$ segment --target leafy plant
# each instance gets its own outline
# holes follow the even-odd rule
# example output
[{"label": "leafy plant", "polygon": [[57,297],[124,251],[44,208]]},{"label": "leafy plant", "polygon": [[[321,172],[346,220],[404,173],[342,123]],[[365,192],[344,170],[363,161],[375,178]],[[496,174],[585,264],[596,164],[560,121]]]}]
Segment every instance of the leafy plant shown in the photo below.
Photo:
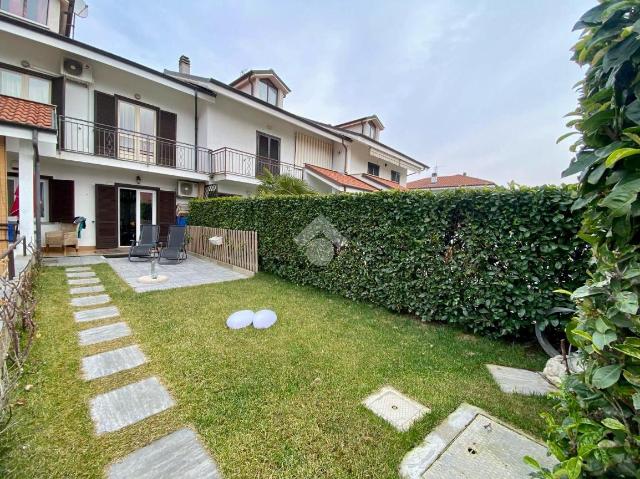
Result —
[{"label": "leafy plant", "polygon": [[558,400],[557,409],[562,419],[558,421],[548,414],[548,447],[560,463],[552,470],[540,470],[539,477],[549,478],[610,477],[640,478],[640,318],[638,314],[638,299],[640,292],[640,256],[637,249],[640,236],[640,87],[640,1],[604,0],[583,15],[574,28],[584,31],[574,48],[574,60],[582,66],[587,66],[586,76],[579,84],[579,107],[569,115],[575,118],[568,123],[581,136],[570,148],[577,155],[563,175],[580,174],[579,196],[572,208],[583,212],[583,220],[579,236],[591,246],[593,267],[588,282],[571,293],[579,311],[566,329],[568,339],[581,350],[586,369],[584,373],[572,376],[566,381]]},{"label": "leafy plant", "polygon": [[273,175],[269,169],[265,168],[262,175],[258,178],[261,182],[257,189],[257,194],[260,196],[285,195],[305,195],[315,194],[315,191],[310,188],[303,180],[287,175]]},{"label": "leafy plant", "polygon": [[[439,192],[383,192],[359,194],[211,199],[193,201],[190,206],[189,224],[258,231],[260,268],[301,284],[309,284],[350,298],[372,302],[396,311],[412,313],[424,320],[449,322],[486,336],[533,336],[532,320],[545,320],[549,309],[557,303],[557,295],[551,291],[559,284],[571,289],[582,283],[586,269],[586,246],[576,237],[580,216],[570,213],[575,188],[541,187],[523,189],[462,190]],[[308,259],[306,246],[300,246],[294,239],[321,214],[346,240],[326,266],[313,265]]]}]

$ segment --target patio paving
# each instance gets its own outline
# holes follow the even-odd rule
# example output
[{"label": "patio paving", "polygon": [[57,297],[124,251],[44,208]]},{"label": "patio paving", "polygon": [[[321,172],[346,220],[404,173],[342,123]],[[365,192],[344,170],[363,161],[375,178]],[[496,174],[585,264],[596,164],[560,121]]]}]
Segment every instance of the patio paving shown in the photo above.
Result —
[{"label": "patio paving", "polygon": [[136,367],[145,363],[147,360],[143,353],[137,345],[134,345],[82,358],[82,363],[83,379],[90,380],[111,375],[115,373]]},{"label": "patio paving", "polygon": [[546,395],[557,390],[557,388],[547,381],[542,374],[534,371],[488,364],[486,366],[503,392],[512,394],[535,395]]},{"label": "patio paving", "polygon": [[89,296],[76,297],[71,299],[70,304],[75,307],[81,307],[94,306],[109,303],[111,300],[110,296],[106,294],[101,295]]},{"label": "patio paving", "polygon": [[167,280],[161,283],[153,284],[145,284],[139,281],[139,278],[150,275],[151,262],[147,261],[130,262],[127,258],[108,258],[107,262],[125,282],[127,282],[137,293],[159,290],[163,290],[236,280],[249,278],[250,276],[219,265],[210,261],[191,256],[183,263],[175,264],[165,263],[157,265],[157,274],[167,276]]},{"label": "patio paving", "polygon": [[96,264],[105,263],[106,261],[104,257],[100,255],[84,255],[86,256],[48,257],[43,258],[43,265],[48,266],[55,266],[76,267]]},{"label": "patio paving", "polygon": [[80,331],[78,335],[79,337],[79,344],[82,346],[86,346],[103,342],[110,341],[131,335],[131,331],[127,324],[123,322],[119,322],[103,326],[101,326]]},{"label": "patio paving", "polygon": [[[100,285],[98,286],[75,287],[70,288],[70,294],[72,295],[76,295],[92,293],[97,293],[104,292],[105,290],[104,286]],[[91,278],[84,278],[87,279],[93,279]]]},{"label": "patio paving", "polygon": [[75,312],[74,315],[75,321],[79,323],[98,320],[111,318],[119,316],[119,309],[115,306],[108,306],[100,308],[90,309]]}]

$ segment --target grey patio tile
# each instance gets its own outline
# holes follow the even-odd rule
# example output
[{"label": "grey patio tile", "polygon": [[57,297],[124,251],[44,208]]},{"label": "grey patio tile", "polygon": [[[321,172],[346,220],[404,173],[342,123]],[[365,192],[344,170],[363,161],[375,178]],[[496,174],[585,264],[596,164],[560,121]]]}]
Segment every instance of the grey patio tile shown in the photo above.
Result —
[{"label": "grey patio tile", "polygon": [[46,266],[58,266],[73,267],[91,265],[107,262],[103,256],[95,255],[85,255],[81,256],[74,256],[52,257],[45,257],[42,263]]},{"label": "grey patio tile", "polygon": [[92,321],[111,318],[119,316],[119,309],[115,306],[109,306],[105,307],[85,310],[75,312],[74,315],[75,321],[79,323]]},{"label": "grey patio tile", "polygon": [[558,389],[547,381],[540,373],[532,371],[502,366],[487,364],[487,367],[503,392],[508,393],[516,393],[526,395],[545,395]]},{"label": "grey patio tile", "polygon": [[95,277],[96,273],[92,271],[88,271],[84,272],[74,272],[66,273],[67,278],[82,278]]},{"label": "grey patio tile", "polygon": [[86,285],[97,284],[101,282],[99,278],[95,277],[91,278],[88,278],[70,279],[67,280],[68,285],[72,286],[79,285]]},{"label": "grey patio tile", "polygon": [[105,289],[103,285],[98,285],[96,286],[86,286],[76,287],[70,288],[70,294],[74,295],[92,293],[97,293],[105,291]]},{"label": "grey patio tile", "polygon": [[65,271],[68,272],[77,272],[88,271],[92,271],[92,268],[88,266],[79,266],[75,267],[69,267],[65,268]]},{"label": "grey patio tile", "polygon": [[76,297],[71,299],[70,304],[75,307],[81,307],[92,306],[109,303],[111,300],[110,296],[106,294],[101,295],[89,296]]},{"label": "grey patio tile", "polygon": [[81,331],[78,333],[79,337],[79,343],[81,346],[90,345],[113,340],[131,335],[131,331],[127,324],[123,322],[118,322]]},{"label": "grey patio tile", "polygon": [[131,369],[143,364],[148,360],[137,345],[117,349],[82,358],[82,363],[83,379],[90,380],[110,375],[120,371]]},{"label": "grey patio tile", "polygon": [[91,400],[90,411],[98,435],[119,430],[148,417],[159,413],[173,406],[174,402],[168,392],[155,376],[120,388],[97,396]]},{"label": "grey patio tile", "polygon": [[118,462],[109,467],[107,475],[109,479],[171,479],[175,478],[188,479],[216,479],[221,478],[220,472],[201,444],[194,431],[186,428],[177,431],[133,452]]}]

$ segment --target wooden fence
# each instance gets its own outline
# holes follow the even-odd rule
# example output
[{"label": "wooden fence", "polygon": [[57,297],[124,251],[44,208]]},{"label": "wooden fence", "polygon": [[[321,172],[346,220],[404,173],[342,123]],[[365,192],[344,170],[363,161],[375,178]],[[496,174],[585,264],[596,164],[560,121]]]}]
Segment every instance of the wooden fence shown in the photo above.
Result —
[{"label": "wooden fence", "polygon": [[[258,272],[257,232],[251,231],[233,230],[199,226],[187,226],[187,232],[189,239],[187,250],[193,253],[200,255],[247,270],[254,272]],[[208,239],[212,237],[223,237],[222,245],[214,245]]]}]

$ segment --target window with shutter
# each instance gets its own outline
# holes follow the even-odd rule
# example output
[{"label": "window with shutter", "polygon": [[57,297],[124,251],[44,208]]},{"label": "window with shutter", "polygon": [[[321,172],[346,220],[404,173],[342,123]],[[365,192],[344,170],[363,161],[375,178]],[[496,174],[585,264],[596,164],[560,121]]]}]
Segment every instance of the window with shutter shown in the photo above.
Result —
[{"label": "window with shutter", "polygon": [[101,249],[118,248],[118,226],[117,222],[118,218],[116,190],[116,186],[106,185],[101,185],[95,184],[95,208],[96,248]]},{"label": "window with shutter", "polygon": [[161,110],[159,113],[158,124],[158,136],[161,138],[158,142],[158,152],[157,163],[160,165],[174,167],[176,166],[176,144],[177,114],[170,112]]},{"label": "window with shutter", "polygon": [[158,198],[158,214],[157,216],[160,229],[160,241],[166,242],[168,233],[169,226],[176,223],[176,193],[172,191],[159,191]]}]

